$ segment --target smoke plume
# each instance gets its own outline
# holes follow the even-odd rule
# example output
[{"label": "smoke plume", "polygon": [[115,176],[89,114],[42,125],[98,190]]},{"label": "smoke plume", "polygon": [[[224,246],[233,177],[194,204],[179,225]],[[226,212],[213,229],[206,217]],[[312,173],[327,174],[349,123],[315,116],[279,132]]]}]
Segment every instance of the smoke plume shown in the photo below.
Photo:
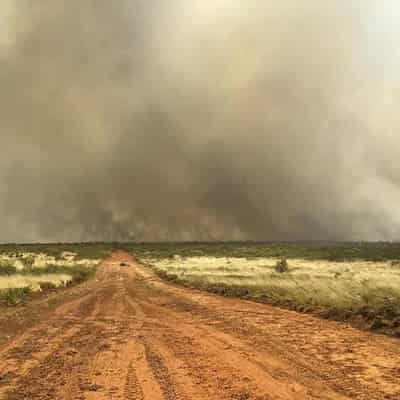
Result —
[{"label": "smoke plume", "polygon": [[399,86],[398,73],[400,54],[398,48],[400,7],[395,0],[337,0],[333,1],[299,0],[191,0],[150,1],[138,0],[2,0],[0,7],[0,115],[2,152],[0,158],[0,241],[143,240],[294,240],[302,239],[351,240],[398,240],[400,231],[400,147]]}]

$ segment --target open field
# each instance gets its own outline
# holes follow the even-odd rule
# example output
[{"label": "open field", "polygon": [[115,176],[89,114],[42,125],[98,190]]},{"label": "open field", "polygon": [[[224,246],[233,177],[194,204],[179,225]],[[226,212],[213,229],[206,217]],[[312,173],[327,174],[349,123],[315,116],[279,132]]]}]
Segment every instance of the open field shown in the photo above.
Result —
[{"label": "open field", "polygon": [[343,324],[262,304],[219,296],[170,284],[160,279],[125,253],[118,252],[101,264],[94,279],[64,291],[53,293],[51,298],[39,298],[22,307],[10,308],[0,314],[0,399],[9,400],[73,399],[96,400],[110,399],[171,400],[398,400],[400,395],[400,352],[397,339],[360,331]]},{"label": "open field", "polygon": [[359,261],[353,260],[342,262],[323,260],[290,259],[287,263],[287,271],[279,272],[276,267],[282,260],[278,258],[189,257],[185,258],[177,256],[172,258],[149,258],[141,260],[153,268],[160,277],[191,287],[206,290],[226,296],[236,296],[286,307],[299,311],[314,312],[326,317],[350,321],[364,327],[400,335],[400,264],[392,261]]},{"label": "open field", "polygon": [[[149,266],[163,278],[188,286],[205,290],[227,296],[237,296],[285,307],[298,311],[315,313],[323,317],[352,322],[356,326],[400,336],[400,243],[339,243],[329,242],[297,243],[103,243],[0,245],[0,299],[8,298],[7,304],[19,304],[29,291],[36,291],[46,287],[58,287],[90,278],[98,261],[119,248],[129,252]],[[274,267],[281,260],[287,260],[289,270],[280,274]],[[11,298],[5,295],[5,290],[10,290]]]},{"label": "open field", "polygon": [[400,260],[400,243],[380,242],[291,242],[214,242],[210,243],[192,242],[167,242],[163,243],[81,243],[59,244],[0,244],[0,254],[42,253],[57,258],[61,258],[63,253],[76,253],[76,259],[103,259],[117,249],[132,252],[141,257],[150,256],[154,258],[166,258],[178,255],[185,257],[210,256],[217,257],[268,258],[277,257],[340,261],[346,260],[391,261]]},{"label": "open field", "polygon": [[74,252],[63,252],[51,255],[41,252],[27,252],[26,249],[20,248],[17,251],[13,250],[6,252],[0,253],[0,303],[11,305],[18,305],[23,301],[33,292],[39,292],[67,286],[74,283],[79,283],[89,278],[94,275],[96,266],[100,260],[92,258],[85,259],[78,257],[78,253]]},{"label": "open field", "polygon": [[174,257],[175,255],[179,255],[183,257],[197,257],[201,256],[224,257],[257,258],[294,258],[312,260],[349,261],[353,260],[374,261],[396,261],[400,260],[400,243],[378,242],[373,243],[367,242],[299,242],[295,243],[291,242],[224,242],[202,243],[197,242],[191,243],[172,243],[155,243],[119,244],[115,246],[120,249],[131,252],[141,257],[164,258]]},{"label": "open field", "polygon": [[64,260],[63,254],[75,254],[75,260],[84,259],[102,259],[111,254],[116,245],[111,243],[76,243],[64,244],[60,243],[48,244],[40,244],[37,243],[33,244],[0,244],[0,254],[12,256],[16,257],[28,254],[33,254],[37,255],[42,254],[46,255],[48,258],[52,257],[57,260],[58,259]]}]

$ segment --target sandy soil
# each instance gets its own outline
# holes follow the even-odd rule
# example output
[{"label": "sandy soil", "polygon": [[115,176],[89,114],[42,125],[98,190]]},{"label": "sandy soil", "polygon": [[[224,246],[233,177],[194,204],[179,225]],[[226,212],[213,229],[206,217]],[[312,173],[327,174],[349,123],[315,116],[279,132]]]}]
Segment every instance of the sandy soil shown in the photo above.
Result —
[{"label": "sandy soil", "polygon": [[[15,313],[3,312],[0,321],[0,399],[20,400],[25,399],[77,399],[98,400],[102,399],[153,400],[195,399],[242,400],[331,399],[400,400],[400,340],[358,331],[345,325],[242,300],[222,298],[205,293],[178,287],[162,282],[124,253],[116,253],[102,263],[96,279],[85,285],[60,294],[60,298],[42,299]],[[122,261],[129,266],[119,266]]]}]

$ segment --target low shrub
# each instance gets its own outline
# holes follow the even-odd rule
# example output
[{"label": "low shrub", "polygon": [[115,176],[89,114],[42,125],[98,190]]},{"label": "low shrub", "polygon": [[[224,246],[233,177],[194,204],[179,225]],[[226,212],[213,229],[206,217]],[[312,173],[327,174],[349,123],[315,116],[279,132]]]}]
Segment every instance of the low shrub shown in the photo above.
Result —
[{"label": "low shrub", "polygon": [[18,272],[16,267],[8,263],[0,262],[0,276],[8,276],[16,274]]},{"label": "low shrub", "polygon": [[279,273],[284,273],[289,271],[288,263],[286,259],[285,258],[277,262],[275,267],[275,271]]}]

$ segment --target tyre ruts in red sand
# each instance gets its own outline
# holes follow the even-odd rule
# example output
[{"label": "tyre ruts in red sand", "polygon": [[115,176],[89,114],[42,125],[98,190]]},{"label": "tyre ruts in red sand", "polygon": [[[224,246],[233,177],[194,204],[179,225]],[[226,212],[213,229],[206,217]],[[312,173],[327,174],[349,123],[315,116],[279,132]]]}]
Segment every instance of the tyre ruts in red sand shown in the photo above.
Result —
[{"label": "tyre ruts in red sand", "polygon": [[[2,338],[0,350],[0,399],[20,400],[25,399],[113,399],[142,400],[205,399],[240,400],[331,399],[398,400],[400,396],[400,347],[396,339],[356,330],[346,325],[239,299],[229,299],[165,283],[141,266],[127,253],[117,252],[101,264],[95,279],[59,295],[60,299],[55,307],[49,307],[46,297],[28,306],[19,316],[19,324],[11,332],[6,317],[0,320],[0,331],[7,331],[7,339]],[[30,306],[44,311],[34,318],[30,316]]]}]

